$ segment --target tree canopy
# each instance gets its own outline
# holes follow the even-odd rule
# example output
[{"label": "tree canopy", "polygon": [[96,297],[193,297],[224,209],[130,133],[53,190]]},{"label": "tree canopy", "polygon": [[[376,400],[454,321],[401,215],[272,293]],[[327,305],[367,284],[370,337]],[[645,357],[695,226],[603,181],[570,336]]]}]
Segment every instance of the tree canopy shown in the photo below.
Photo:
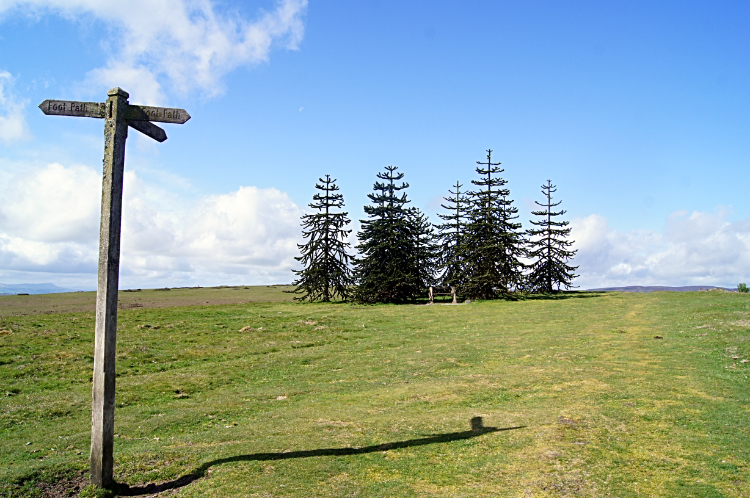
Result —
[{"label": "tree canopy", "polygon": [[293,283],[296,287],[293,292],[303,294],[296,300],[322,301],[326,302],[337,297],[346,301],[350,293],[350,289],[354,282],[350,265],[351,256],[346,251],[350,245],[346,240],[351,231],[345,228],[350,222],[347,212],[338,212],[334,211],[344,207],[344,198],[334,180],[327,174],[315,186],[320,192],[314,194],[313,202],[308,205],[318,212],[302,215],[303,238],[308,239],[305,244],[298,244],[302,256],[294,258],[303,264],[303,270],[292,270],[299,277]]},{"label": "tree canopy", "polygon": [[404,191],[410,184],[401,181],[405,175],[394,166],[386,166],[385,171],[377,174],[378,181],[373,184],[373,192],[367,195],[373,204],[363,207],[369,219],[361,221],[361,229],[357,236],[360,243],[356,247],[360,254],[355,261],[355,274],[357,281],[356,299],[365,302],[387,302],[396,303],[408,301],[425,292],[431,278],[434,256],[432,246],[432,227],[418,209],[405,207],[409,201]]},{"label": "tree canopy", "polygon": [[513,201],[509,197],[510,191],[505,186],[508,182],[499,176],[504,170],[498,167],[501,163],[492,163],[491,156],[492,150],[488,150],[487,162],[477,161],[476,171],[480,178],[471,182],[479,189],[468,192],[469,203],[468,220],[462,242],[462,252],[464,259],[464,283],[461,290],[464,295],[472,298],[487,299],[502,295],[507,295],[518,287],[522,279],[524,265],[520,260],[524,253],[524,237],[520,230],[521,224],[514,221],[518,218],[517,209],[512,205]]},{"label": "tree canopy", "polygon": [[565,214],[566,210],[553,211],[553,208],[561,204],[561,201],[552,203],[552,195],[556,190],[556,186],[549,181],[540,187],[546,199],[545,203],[534,202],[545,209],[537,211],[532,211],[532,214],[539,217],[538,221],[530,220],[531,224],[538,228],[529,229],[530,245],[529,257],[533,260],[528,278],[528,284],[531,290],[550,293],[563,287],[569,290],[572,280],[577,276],[573,272],[578,268],[567,264],[577,251],[568,249],[574,242],[567,239],[571,231],[568,221],[557,221],[553,219]]}]

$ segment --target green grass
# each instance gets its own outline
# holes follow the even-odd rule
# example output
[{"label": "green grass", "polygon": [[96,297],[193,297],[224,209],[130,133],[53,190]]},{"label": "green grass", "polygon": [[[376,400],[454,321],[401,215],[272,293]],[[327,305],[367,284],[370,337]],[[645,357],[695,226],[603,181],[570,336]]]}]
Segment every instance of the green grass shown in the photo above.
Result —
[{"label": "green grass", "polygon": [[[252,302],[291,302],[296,295],[289,292],[295,287],[280,285],[271,285],[267,286],[228,286],[197,288],[182,288],[131,290],[120,290],[118,298],[118,307],[122,309],[187,306],[210,304],[232,304]],[[96,292],[64,293],[36,295],[20,295],[0,296],[0,316],[18,316],[89,311],[94,312],[95,306]]]},{"label": "green grass", "polygon": [[[750,486],[750,361],[750,305],[748,295],[722,292],[632,294],[569,293],[565,299],[477,302],[462,306],[360,306],[345,304],[260,303],[123,310],[119,312],[115,479],[145,494],[149,483],[173,486],[180,496],[415,496],[747,497]],[[62,478],[87,468],[90,422],[90,384],[93,342],[93,313],[84,312],[0,317],[0,434],[0,495],[34,496],[36,483]],[[482,416],[484,426],[507,430],[471,430],[470,419]]]}]

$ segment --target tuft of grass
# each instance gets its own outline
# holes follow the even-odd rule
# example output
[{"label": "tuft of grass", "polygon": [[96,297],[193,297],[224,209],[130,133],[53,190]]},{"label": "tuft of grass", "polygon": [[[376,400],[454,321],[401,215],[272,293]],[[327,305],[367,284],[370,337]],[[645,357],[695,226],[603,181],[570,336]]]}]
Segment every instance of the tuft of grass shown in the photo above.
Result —
[{"label": "tuft of grass", "polygon": [[80,498],[110,498],[116,495],[112,490],[106,489],[92,484],[83,488],[80,492],[78,496]]},{"label": "tuft of grass", "polygon": [[[750,303],[746,295],[726,292],[686,293],[566,293],[547,299],[477,302],[462,306],[363,306],[348,304],[252,303],[121,309],[118,324],[115,475],[123,495],[179,490],[181,496],[619,496],[743,496],[750,483],[750,391]],[[23,496],[23,487],[41,489],[85,471],[88,458],[93,330],[93,312],[1,317],[0,351],[0,495]],[[67,469],[71,476],[46,479],[53,469]]]},{"label": "tuft of grass", "polygon": [[[40,498],[48,496],[66,496],[79,490],[84,486],[87,479],[80,463],[75,462],[71,463],[60,463],[39,467],[8,479],[0,479],[0,496],[31,498]],[[60,494],[49,494],[56,492]]]}]

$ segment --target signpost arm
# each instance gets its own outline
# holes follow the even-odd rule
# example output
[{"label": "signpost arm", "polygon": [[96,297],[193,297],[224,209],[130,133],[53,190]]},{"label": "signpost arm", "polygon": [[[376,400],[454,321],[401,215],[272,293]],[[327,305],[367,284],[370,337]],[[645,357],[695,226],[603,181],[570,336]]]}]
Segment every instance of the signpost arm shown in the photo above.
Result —
[{"label": "signpost arm", "polygon": [[151,121],[183,124],[190,119],[190,115],[183,109],[129,105],[127,92],[119,88],[109,89],[106,103],[83,102],[47,99],[38,106],[45,115],[79,116],[105,119],[105,148],[104,155],[97,296],[96,301],[94,363],[92,394],[92,431],[90,461],[91,483],[109,489],[114,485],[113,474],[113,445],[114,435],[116,338],[122,203],[125,145],[129,126],[160,142],[167,140],[166,132]]},{"label": "signpost arm", "polygon": [[124,116],[128,106],[128,94],[119,88],[108,91],[108,97],[105,107],[105,148],[103,171],[99,259],[96,307],[94,366],[92,396],[91,482],[102,487],[111,487],[113,483],[113,450],[114,430],[116,335],[122,201],[125,146],[129,126]]}]

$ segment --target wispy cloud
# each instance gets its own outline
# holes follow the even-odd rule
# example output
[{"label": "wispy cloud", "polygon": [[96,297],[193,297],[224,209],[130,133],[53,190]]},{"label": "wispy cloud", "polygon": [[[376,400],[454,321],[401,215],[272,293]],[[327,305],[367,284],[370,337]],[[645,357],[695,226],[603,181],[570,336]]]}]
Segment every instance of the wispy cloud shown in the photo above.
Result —
[{"label": "wispy cloud", "polygon": [[119,85],[138,95],[140,100],[147,104],[164,103],[164,87],[185,92],[198,90],[210,96],[223,92],[223,77],[239,66],[259,64],[268,60],[271,49],[275,46],[297,50],[304,34],[303,18],[308,0],[279,0],[273,10],[260,13],[256,20],[247,20],[235,11],[224,11],[210,0],[130,0],[126,2],[113,2],[109,0],[0,0],[0,15],[24,14],[39,17],[51,14],[59,15],[69,19],[96,20],[104,22],[114,34],[108,37],[111,56],[104,65],[89,72],[86,81],[98,89]]},{"label": "wispy cloud", "polygon": [[575,259],[575,265],[581,265],[578,272],[581,276],[576,283],[583,288],[634,285],[701,285],[734,286],[739,282],[750,281],[750,219],[732,222],[728,221],[731,211],[719,207],[714,213],[678,211],[669,216],[661,231],[641,230],[622,232],[609,227],[605,218],[597,214],[572,220],[572,237],[579,252]]},{"label": "wispy cloud", "polygon": [[0,142],[11,143],[29,138],[30,134],[26,124],[24,108],[28,101],[19,98],[13,91],[14,79],[10,73],[6,71],[0,71]]}]

